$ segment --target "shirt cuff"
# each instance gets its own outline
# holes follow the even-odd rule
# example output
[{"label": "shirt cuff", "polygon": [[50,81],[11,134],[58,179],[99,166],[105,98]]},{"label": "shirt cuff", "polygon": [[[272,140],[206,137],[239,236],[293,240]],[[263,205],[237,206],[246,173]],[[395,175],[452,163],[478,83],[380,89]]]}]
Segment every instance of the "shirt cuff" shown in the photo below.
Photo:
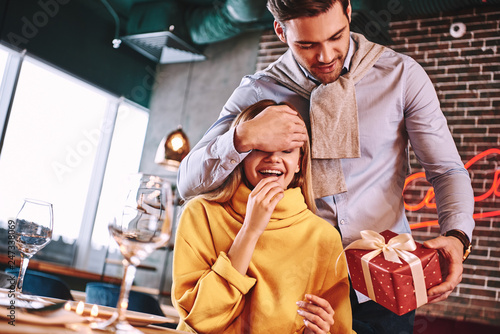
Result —
[{"label": "shirt cuff", "polygon": [[443,234],[451,230],[457,229],[463,231],[468,237],[472,243],[472,235],[475,224],[472,215],[461,213],[463,214],[457,214],[449,218],[444,222],[440,224],[441,232]]},{"label": "shirt cuff", "polygon": [[235,128],[231,128],[228,132],[220,136],[219,140],[217,141],[216,154],[219,158],[221,162],[222,167],[227,170],[233,170],[251,151],[239,153],[234,146],[234,140]]},{"label": "shirt cuff", "polygon": [[212,270],[241,292],[243,295],[247,294],[250,289],[255,285],[257,279],[245,276],[240,273],[232,266],[231,262],[225,253],[221,252],[218,258],[212,267]]},{"label": "shirt cuff", "polygon": [[361,293],[356,290],[355,289],[356,296],[359,304],[364,303],[371,300],[369,297]]}]

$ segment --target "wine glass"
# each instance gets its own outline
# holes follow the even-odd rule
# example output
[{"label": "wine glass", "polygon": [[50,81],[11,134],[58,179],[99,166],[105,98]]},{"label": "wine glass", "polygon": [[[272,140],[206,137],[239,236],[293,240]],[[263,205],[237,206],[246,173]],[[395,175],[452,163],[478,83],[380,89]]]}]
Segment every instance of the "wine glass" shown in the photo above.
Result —
[{"label": "wine glass", "polygon": [[16,222],[14,230],[14,239],[16,247],[19,249],[21,257],[20,270],[15,289],[16,295],[22,299],[31,299],[27,296],[22,294],[23,283],[25,274],[31,257],[44,247],[51,241],[53,228],[53,208],[51,203],[33,199],[25,199],[23,204],[19,212],[16,217]]},{"label": "wine glass", "polygon": [[122,211],[111,221],[108,227],[111,235],[118,244],[120,251],[124,258],[124,273],[116,310],[111,318],[104,322],[95,323],[92,327],[97,329],[119,333],[142,333],[127,322],[126,315],[129,293],[135,276],[137,265],[158,248],[165,246],[171,237],[172,192],[169,182],[157,176],[151,175],[139,174],[132,178],[132,184],[125,204]]}]

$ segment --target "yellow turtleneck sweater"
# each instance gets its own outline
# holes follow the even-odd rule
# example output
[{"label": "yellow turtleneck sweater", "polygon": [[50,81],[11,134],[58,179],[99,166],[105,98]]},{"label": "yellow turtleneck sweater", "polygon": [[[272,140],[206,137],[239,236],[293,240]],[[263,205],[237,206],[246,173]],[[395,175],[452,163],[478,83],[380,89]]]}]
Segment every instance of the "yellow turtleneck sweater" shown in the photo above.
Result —
[{"label": "yellow turtleneck sweater", "polygon": [[247,201],[250,190],[241,184],[238,190],[229,203],[223,205],[197,198],[187,204],[181,217],[176,234],[173,268],[172,302],[179,312],[181,320],[178,329],[201,333],[302,333],[305,328],[302,317],[298,315],[296,302],[304,299],[304,294],[315,294],[329,301],[335,312],[331,333],[352,334],[352,318],[349,297],[349,287],[346,262],[342,254],[335,269],[335,263],[343,249],[338,231],[331,225],[308,210],[300,188],[286,189],[284,198],[279,202],[266,229],[259,239],[246,275],[242,275],[232,266],[226,254],[230,248],[244,220]]}]

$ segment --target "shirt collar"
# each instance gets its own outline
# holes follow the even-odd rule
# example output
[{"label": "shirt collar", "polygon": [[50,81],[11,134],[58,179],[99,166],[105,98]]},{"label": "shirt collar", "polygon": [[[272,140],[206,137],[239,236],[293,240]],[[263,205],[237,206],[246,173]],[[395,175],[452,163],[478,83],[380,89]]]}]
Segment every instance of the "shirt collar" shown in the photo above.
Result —
[{"label": "shirt collar", "polygon": [[[354,53],[354,42],[351,36],[349,40],[349,45],[348,52],[345,59],[341,73],[341,76],[345,74],[349,71],[352,57]],[[309,73],[302,65],[297,62],[297,63],[304,74],[307,78],[319,85],[322,82],[320,82]]]}]

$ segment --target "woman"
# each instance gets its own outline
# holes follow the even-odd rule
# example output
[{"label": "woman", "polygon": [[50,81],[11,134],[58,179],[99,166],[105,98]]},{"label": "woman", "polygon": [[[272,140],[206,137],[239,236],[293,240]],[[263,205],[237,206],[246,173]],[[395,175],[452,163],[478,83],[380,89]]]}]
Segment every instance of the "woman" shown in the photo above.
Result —
[{"label": "woman", "polygon": [[[336,267],[335,262],[343,251],[339,234],[335,228],[314,214],[315,206],[310,184],[310,168],[309,143],[305,142],[302,147],[282,152],[266,152],[255,150],[250,153],[218,189],[189,201],[184,210],[176,234],[173,268],[172,302],[179,312],[181,320],[178,329],[203,333],[329,333],[352,333],[352,323],[346,262],[342,255]],[[268,106],[276,105],[275,101],[263,100],[244,110],[233,122],[233,127],[252,119]]]}]

